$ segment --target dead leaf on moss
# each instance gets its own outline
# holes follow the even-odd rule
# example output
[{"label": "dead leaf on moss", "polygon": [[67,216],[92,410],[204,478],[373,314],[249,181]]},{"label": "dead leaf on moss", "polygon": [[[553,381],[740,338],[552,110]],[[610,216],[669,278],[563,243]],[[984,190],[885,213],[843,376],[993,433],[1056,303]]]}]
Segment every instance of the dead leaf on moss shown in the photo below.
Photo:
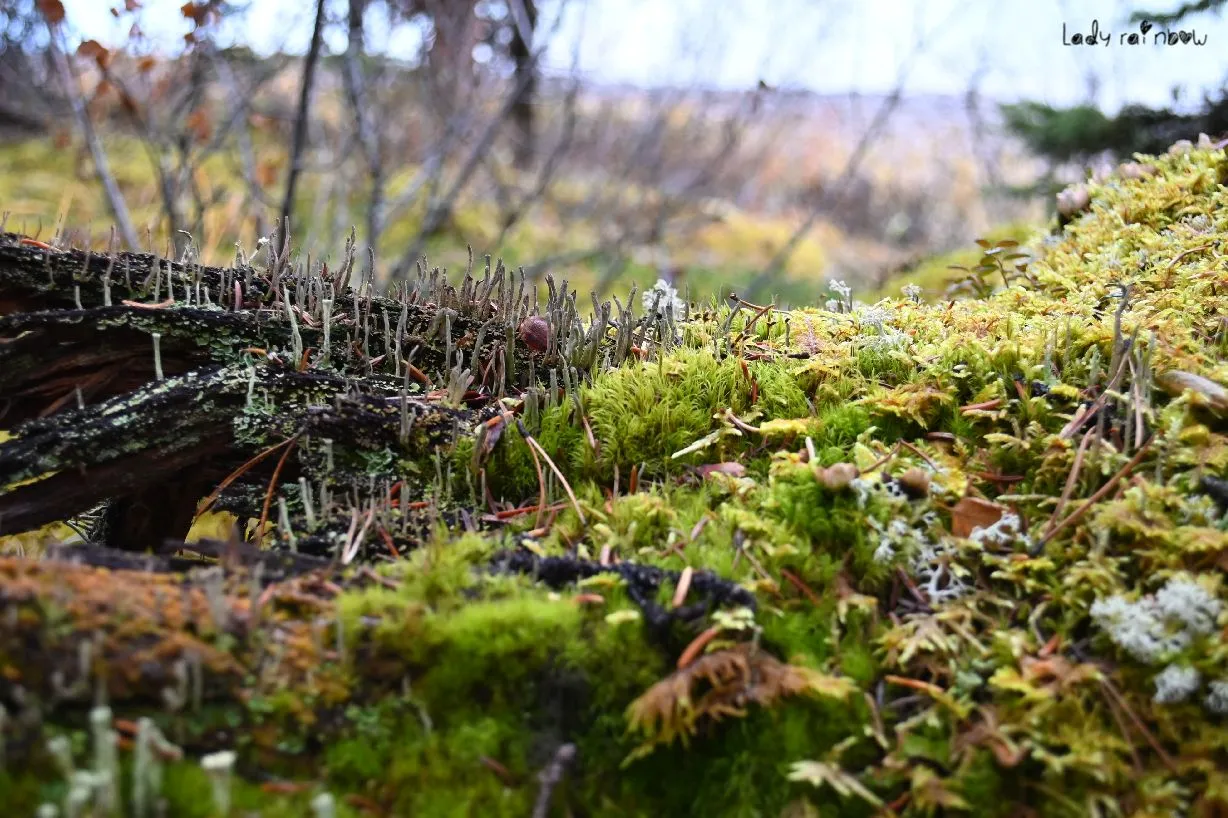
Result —
[{"label": "dead leaf on moss", "polygon": [[697,730],[702,721],[746,716],[745,706],[751,703],[769,706],[779,699],[808,693],[835,698],[845,698],[857,688],[851,681],[804,667],[784,663],[748,642],[736,646],[704,655],[655,684],[628,706],[627,713],[630,729],[644,733],[648,739],[626,759],[625,764],[649,754],[657,744],[671,744],[676,738],[686,742]]},{"label": "dead leaf on moss", "polygon": [[963,497],[952,509],[952,534],[958,537],[968,537],[976,528],[984,528],[994,525],[1009,509],[999,504],[973,497]]}]

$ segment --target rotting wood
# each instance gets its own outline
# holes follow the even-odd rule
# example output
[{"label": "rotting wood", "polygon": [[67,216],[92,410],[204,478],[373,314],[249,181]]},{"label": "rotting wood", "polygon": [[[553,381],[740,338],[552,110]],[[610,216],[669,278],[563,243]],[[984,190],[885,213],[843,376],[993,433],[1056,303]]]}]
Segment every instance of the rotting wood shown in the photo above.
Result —
[{"label": "rotting wood", "polygon": [[[429,495],[436,465],[499,409],[499,397],[535,391],[567,366],[583,381],[637,326],[627,318],[610,338],[610,304],[595,304],[594,318],[586,324],[576,313],[574,294],[549,282],[545,349],[527,346],[514,330],[530,315],[525,278],[498,267],[454,286],[437,270],[420,275],[386,298],[348,288],[352,256],[334,273],[293,268],[280,255],[265,269],[246,264],[230,268],[207,267],[139,253],[107,255],[33,245],[7,232],[0,236],[0,422],[13,435],[0,448],[0,517],[0,534],[16,533],[68,518],[110,500],[102,538],[112,547],[140,550],[187,535],[196,503],[254,453],[294,434],[305,438],[271,486],[270,464],[262,464],[229,489],[220,506],[260,517],[274,499],[288,500],[290,531],[277,532],[312,547],[318,526],[306,525],[302,496],[283,497],[282,487],[303,480],[344,501],[320,512],[380,505],[372,487],[398,481],[405,464],[418,463],[415,495]],[[256,485],[264,486],[262,501],[251,508]]]}]

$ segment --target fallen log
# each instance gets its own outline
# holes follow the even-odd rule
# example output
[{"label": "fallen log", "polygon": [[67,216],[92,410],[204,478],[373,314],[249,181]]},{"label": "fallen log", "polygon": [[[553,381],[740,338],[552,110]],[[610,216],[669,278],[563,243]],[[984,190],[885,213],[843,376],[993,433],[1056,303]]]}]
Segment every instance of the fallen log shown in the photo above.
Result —
[{"label": "fallen log", "polygon": [[[499,398],[535,392],[547,383],[578,382],[628,345],[634,326],[623,319],[616,338],[607,337],[610,306],[597,304],[587,327],[577,316],[574,294],[551,286],[547,312],[527,346],[519,328],[531,313],[525,277],[496,268],[453,287],[438,270],[420,275],[389,297],[376,297],[369,281],[350,289],[353,246],[335,276],[324,264],[311,271],[270,250],[266,266],[210,267],[138,253],[100,254],[47,247],[10,233],[0,236],[0,420],[12,437],[0,443],[0,535],[30,530],[109,502],[102,537],[110,547],[139,550],[186,535],[202,498],[237,470],[242,471],[223,503],[280,528],[282,541],[310,540],[332,507],[308,510],[303,488],[284,497],[280,486],[308,483],[327,496],[345,493],[345,508],[362,514],[383,502],[391,484],[407,485],[415,498],[428,492],[435,463],[454,454],[479,425],[504,409]],[[243,467],[255,457],[292,439],[285,457]]]}]

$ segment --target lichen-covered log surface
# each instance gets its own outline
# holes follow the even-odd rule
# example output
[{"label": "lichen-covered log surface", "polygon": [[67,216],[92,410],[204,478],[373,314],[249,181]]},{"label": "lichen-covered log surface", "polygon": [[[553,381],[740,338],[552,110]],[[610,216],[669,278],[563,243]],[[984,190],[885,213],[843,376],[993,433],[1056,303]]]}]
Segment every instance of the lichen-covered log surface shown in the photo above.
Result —
[{"label": "lichen-covered log surface", "polygon": [[[459,276],[425,271],[377,296],[351,239],[336,259],[303,260],[278,241],[224,270],[145,254],[91,254],[0,234],[0,537],[9,536],[0,565],[0,799],[5,815],[1012,816],[1208,816],[1228,814],[1228,167],[1224,151],[1183,145],[1088,183],[1054,227],[1023,246],[983,243],[983,258],[952,291],[859,304],[838,281],[822,308],[684,304],[664,285],[624,302],[586,304],[549,279],[544,290],[486,259]],[[69,520],[87,541],[28,547],[30,531]],[[185,541],[195,520],[237,519],[229,539]]]}]

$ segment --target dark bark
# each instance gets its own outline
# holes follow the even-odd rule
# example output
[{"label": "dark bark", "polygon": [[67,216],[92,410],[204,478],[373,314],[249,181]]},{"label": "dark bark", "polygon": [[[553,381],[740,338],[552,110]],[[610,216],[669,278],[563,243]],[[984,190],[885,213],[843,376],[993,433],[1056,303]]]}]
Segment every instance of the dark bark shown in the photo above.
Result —
[{"label": "dark bark", "polygon": [[105,527],[105,542],[110,547],[130,551],[140,551],[166,538],[182,540],[188,535],[195,517],[199,500],[212,486],[212,477],[208,469],[210,447],[203,445],[203,458],[180,470],[158,469],[160,457],[143,458],[140,464],[141,474],[147,478],[160,471],[168,472],[166,477],[109,503]]},{"label": "dark bark", "polygon": [[[413,459],[453,445],[460,435],[472,433],[473,419],[469,410],[450,410],[422,400],[375,394],[345,396],[349,384],[342,378],[291,372],[263,365],[247,373],[241,364],[164,380],[99,404],[23,424],[14,440],[0,444],[0,486],[51,476],[0,494],[0,535],[23,531],[73,516],[111,497],[106,542],[115,548],[144,549],[165,539],[186,537],[198,502],[216,482],[272,441],[273,445],[297,434],[341,441],[339,447],[369,452],[385,449]],[[250,392],[268,400],[265,410],[244,414]],[[301,459],[278,477],[294,480],[302,471]],[[402,417],[407,418],[413,432],[402,440]],[[255,441],[240,441],[240,434]]]},{"label": "dark bark", "polygon": [[[183,539],[187,535],[200,493],[191,498],[191,508],[184,512],[183,496],[207,483],[211,475],[199,467],[217,453],[220,444],[211,440],[189,450],[166,453],[152,451],[101,466],[79,467],[15,489],[0,496],[0,536],[34,529],[59,520],[67,519],[109,498],[116,498],[107,511],[106,542],[112,546],[132,550],[143,550],[165,538]],[[7,444],[0,444],[1,454]]]},{"label": "dark bark", "polygon": [[[152,333],[159,333],[159,356],[164,377],[173,377],[228,356],[238,358],[242,349],[282,347],[289,339],[283,327],[257,324],[254,316],[193,308],[150,311],[126,305],[78,310],[25,313],[0,317],[0,393],[5,399],[0,409],[0,423],[6,426],[49,415],[82,403],[93,403],[136,390],[157,377]],[[227,339],[223,348],[219,346],[218,337]]]}]

